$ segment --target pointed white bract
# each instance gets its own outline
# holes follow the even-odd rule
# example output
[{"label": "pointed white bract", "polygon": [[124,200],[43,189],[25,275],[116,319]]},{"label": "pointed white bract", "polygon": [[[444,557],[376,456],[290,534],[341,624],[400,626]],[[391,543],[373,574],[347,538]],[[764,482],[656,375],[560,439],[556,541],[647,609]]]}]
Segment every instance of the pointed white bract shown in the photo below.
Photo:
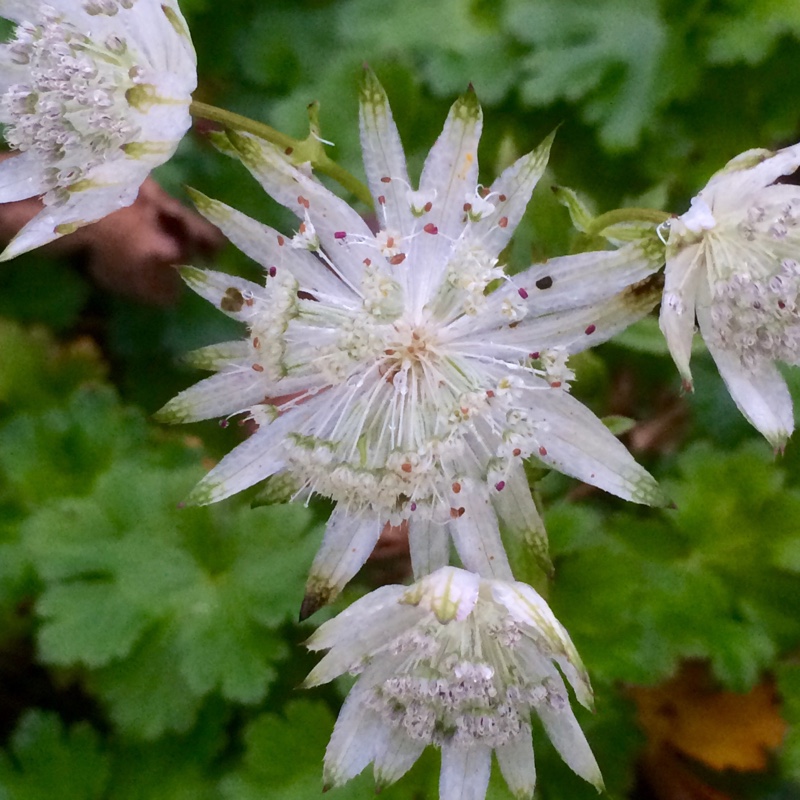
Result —
[{"label": "pointed white bract", "polygon": [[558,752],[576,773],[599,789],[603,786],[598,766],[571,709],[562,674],[572,686],[579,701],[589,708],[592,698],[590,682],[570,638],[542,598],[529,586],[516,582],[487,579],[461,569],[445,566],[409,587],[386,586],[366,596],[320,628],[306,644],[310,649],[329,651],[305,681],[308,687],[328,682],[348,671],[359,676],[345,703],[325,755],[324,775],[326,786],[340,786],[372,763],[379,788],[397,780],[410,768],[428,744],[442,749],[440,800],[484,799],[494,750],[507,785],[516,798],[533,798],[536,774],[531,735],[531,713],[537,713]]},{"label": "pointed white bract", "polygon": [[733,159],[707,183],[683,216],[670,220],[664,293],[659,321],[686,387],[691,388],[690,355],[696,317],[706,344],[736,404],[745,416],[776,448],[782,448],[793,429],[792,402],[785,382],[774,362],[800,363],[800,187],[775,182],[800,167],[800,144],[778,151],[750,150]]},{"label": "pointed white bract", "polygon": [[17,0],[0,3],[0,14],[17,23],[13,39],[0,47],[0,122],[4,124],[6,141],[18,154],[0,163],[0,204],[42,195],[45,208],[21,230],[0,257],[3,261],[44,244],[133,202],[148,172],[168,160],[190,125],[189,106],[196,83],[196,58],[189,34],[176,0]]},{"label": "pointed white bract", "polygon": [[289,238],[195,192],[198,209],[266,270],[265,287],[210,271],[186,270],[185,279],[197,292],[249,328],[247,353],[230,344],[198,357],[219,373],[182,393],[159,412],[163,421],[182,422],[247,411],[260,424],[259,440],[243,443],[208,474],[192,496],[199,503],[214,502],[285,469],[295,477],[301,498],[315,492],[333,499],[338,506],[310,576],[304,614],[332,598],[361,566],[384,524],[408,524],[418,575],[447,563],[451,537],[465,566],[488,577],[512,578],[498,523],[545,555],[543,528],[525,480],[523,460],[530,457],[637,503],[660,503],[658,486],[598,420],[569,394],[567,356],[608,338],[653,308],[658,296],[646,278],[660,266],[645,245],[555,259],[509,278],[497,261],[546,166],[551,139],[512,165],[486,190],[477,183],[477,151],[482,112],[472,92],[456,102],[424,166],[418,190],[409,184],[404,156],[385,94],[373,75],[366,75],[361,97],[361,133],[368,183],[374,195],[379,229],[375,234],[355,211],[269,144],[249,136],[230,134],[231,145],[266,190],[300,218],[297,234]]}]

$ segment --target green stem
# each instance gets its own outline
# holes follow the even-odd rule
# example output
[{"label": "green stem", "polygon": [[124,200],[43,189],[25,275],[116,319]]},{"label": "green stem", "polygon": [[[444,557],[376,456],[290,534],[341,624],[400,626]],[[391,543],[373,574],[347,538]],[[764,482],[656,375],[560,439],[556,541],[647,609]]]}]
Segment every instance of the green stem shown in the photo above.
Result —
[{"label": "green stem", "polygon": [[194,117],[220,123],[226,127],[252,134],[285,149],[292,148],[297,144],[296,140],[282,133],[263,123],[257,122],[247,117],[197,101],[191,101],[190,112]]},{"label": "green stem", "polygon": [[609,211],[595,218],[587,228],[586,233],[591,235],[598,234],[605,229],[616,224],[621,224],[633,222],[649,222],[656,226],[661,224],[672,216],[667,212],[650,209],[626,208]]},{"label": "green stem", "polygon": [[316,171],[329,176],[369,207],[373,207],[372,197],[366,185],[330,158],[325,151],[319,136],[317,117],[318,106],[314,103],[309,107],[310,135],[303,141],[288,136],[263,123],[258,122],[247,117],[197,101],[192,101],[189,112],[195,117],[219,123],[228,128],[248,133],[267,141],[282,149],[295,164],[309,162]]},{"label": "green stem", "polygon": [[368,188],[365,184],[323,153],[325,159],[312,163],[315,169],[336,181],[344,188],[356,197],[370,209],[374,207],[372,196]]}]

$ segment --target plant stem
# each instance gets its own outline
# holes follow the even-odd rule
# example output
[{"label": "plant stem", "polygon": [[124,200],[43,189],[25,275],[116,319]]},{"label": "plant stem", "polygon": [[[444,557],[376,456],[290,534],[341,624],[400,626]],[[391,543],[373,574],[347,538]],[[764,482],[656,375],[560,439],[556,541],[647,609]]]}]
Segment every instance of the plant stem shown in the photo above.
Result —
[{"label": "plant stem", "polygon": [[258,122],[244,116],[197,101],[191,101],[190,112],[194,117],[220,123],[226,127],[249,133],[283,148],[292,148],[297,144],[296,140],[282,133],[263,123]]},{"label": "plant stem", "polygon": [[634,222],[648,222],[656,226],[661,224],[672,216],[667,212],[651,209],[625,208],[610,211],[595,218],[586,229],[588,234],[596,234],[613,225]]},{"label": "plant stem", "polygon": [[228,128],[248,133],[273,144],[282,149],[295,164],[309,162],[315,170],[330,177],[369,207],[374,207],[370,191],[365,184],[338,164],[329,158],[318,135],[316,120],[316,104],[309,108],[309,114],[311,118],[311,132],[305,140],[298,140],[284,134],[267,125],[238,114],[198,101],[192,101],[189,112],[195,117],[219,123]]}]

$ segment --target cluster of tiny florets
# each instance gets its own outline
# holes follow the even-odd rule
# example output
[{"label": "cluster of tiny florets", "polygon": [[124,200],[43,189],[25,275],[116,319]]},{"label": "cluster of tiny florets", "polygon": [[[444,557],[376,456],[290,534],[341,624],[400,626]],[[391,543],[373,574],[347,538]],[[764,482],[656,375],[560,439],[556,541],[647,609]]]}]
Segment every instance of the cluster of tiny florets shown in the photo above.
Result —
[{"label": "cluster of tiny florets", "polygon": [[[500,625],[482,625],[479,629],[471,622],[451,622],[447,628],[427,633],[417,630],[403,636],[388,648],[394,654],[407,654],[406,664],[398,668],[398,674],[373,687],[366,702],[368,706],[393,727],[401,729],[410,737],[440,746],[449,740],[465,746],[478,742],[494,747],[501,746],[517,736],[528,721],[531,711],[545,702],[560,710],[567,702],[564,693],[549,679],[536,677],[520,663],[517,648],[524,634],[519,626],[510,621]],[[458,643],[477,638],[483,639],[475,651],[463,652]],[[502,650],[504,655],[494,664],[480,658],[478,648],[490,656]],[[474,628],[467,633],[462,629],[468,625]]]},{"label": "cluster of tiny florets", "polygon": [[800,264],[792,258],[782,261],[780,272],[762,280],[746,273],[737,273],[728,280],[717,282],[714,287],[711,315],[714,324],[711,333],[719,346],[729,348],[736,352],[745,367],[755,369],[761,362],[778,360],[788,363],[796,363],[800,352],[800,315],[797,304],[800,293]]},{"label": "cluster of tiny florets", "polygon": [[[11,147],[22,152],[32,151],[47,167],[45,175],[49,191],[46,202],[51,205],[65,202],[70,197],[66,187],[75,187],[82,177],[103,162],[109,152],[117,151],[136,141],[141,129],[131,118],[128,96],[138,88],[144,91],[142,70],[133,60],[125,39],[116,33],[108,35],[103,42],[92,42],[69,23],[61,19],[54,10],[44,6],[40,11],[40,24],[23,23],[17,26],[14,40],[8,48],[15,63],[28,65],[27,83],[11,85],[0,100],[0,113],[6,125],[5,137]],[[95,1],[84,4],[88,13],[114,15],[121,8],[132,8],[132,0],[119,3],[112,0]]]}]

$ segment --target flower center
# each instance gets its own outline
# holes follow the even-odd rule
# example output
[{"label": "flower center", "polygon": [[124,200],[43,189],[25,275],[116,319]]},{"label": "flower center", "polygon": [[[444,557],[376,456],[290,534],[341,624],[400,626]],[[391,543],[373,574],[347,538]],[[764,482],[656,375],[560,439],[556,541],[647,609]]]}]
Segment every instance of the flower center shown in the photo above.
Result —
[{"label": "flower center", "polygon": [[401,321],[395,324],[392,333],[387,336],[387,348],[383,351],[386,358],[384,362],[388,372],[395,374],[399,371],[415,370],[419,377],[426,368],[431,369],[439,359],[436,350],[436,338],[433,330],[424,326],[411,326]]},{"label": "flower center", "polygon": [[792,259],[784,259],[779,272],[764,279],[758,279],[743,273],[734,274],[729,280],[716,282],[711,310],[713,329],[712,334],[718,345],[736,350],[745,368],[754,368],[764,361],[780,360],[789,363],[796,363],[800,346],[800,310],[797,305],[800,292],[800,264]]},{"label": "flower center", "polygon": [[[9,49],[16,63],[29,65],[28,83],[12,85],[0,99],[0,120],[7,124],[6,139],[11,147],[22,152],[33,152],[48,168],[45,174],[50,191],[45,200],[49,203],[65,202],[69,195],[67,187],[74,189],[83,176],[106,160],[107,155],[136,140],[140,128],[131,120],[132,114],[127,95],[141,88],[141,70],[135,65],[125,40],[114,34],[101,43],[92,42],[73,26],[61,19],[53,9],[46,6],[40,10],[40,24],[20,23]],[[118,4],[113,0],[93,0],[84,7],[91,14],[113,14],[132,5],[130,0]]]},{"label": "flower center", "polygon": [[440,746],[450,740],[467,747],[477,741],[492,747],[501,746],[516,737],[534,709],[546,702],[559,709],[567,702],[564,693],[551,678],[543,657],[535,664],[522,664],[522,649],[531,650],[531,642],[523,643],[524,634],[517,624],[484,608],[481,613],[492,618],[488,624],[481,624],[473,616],[462,622],[454,621],[445,626],[434,624],[415,629],[395,640],[388,651],[400,660],[395,675],[374,687],[367,703],[393,727],[401,729],[411,738]]}]

